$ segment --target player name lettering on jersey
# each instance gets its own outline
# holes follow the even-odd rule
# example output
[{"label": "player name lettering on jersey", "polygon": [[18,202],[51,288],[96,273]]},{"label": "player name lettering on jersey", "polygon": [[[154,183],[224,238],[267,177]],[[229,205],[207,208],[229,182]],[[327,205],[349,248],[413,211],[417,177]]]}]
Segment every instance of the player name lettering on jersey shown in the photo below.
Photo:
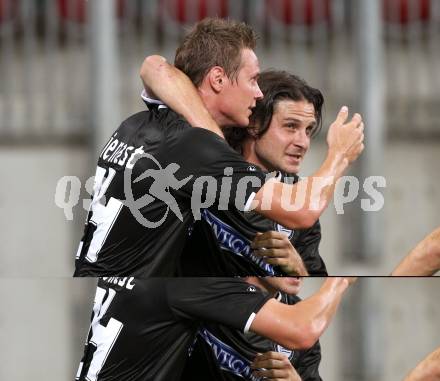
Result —
[{"label": "player name lettering on jersey", "polygon": [[129,145],[121,140],[116,139],[116,133],[110,139],[100,154],[100,158],[110,163],[117,164],[121,166],[125,166],[129,169],[133,168],[136,157],[141,155],[145,153],[143,146],[135,147]]},{"label": "player name lettering on jersey", "polygon": [[226,344],[204,328],[199,331],[200,338],[201,336],[211,348],[219,367],[224,370],[232,373],[246,380],[255,381],[259,381],[263,378],[253,376],[250,366],[250,361],[248,360],[231,347]]},{"label": "player name lettering on jersey", "polygon": [[135,285],[134,281],[134,277],[101,277],[104,282],[126,288],[126,289],[131,290],[133,289]]},{"label": "player name lettering on jersey", "polygon": [[230,226],[222,221],[207,210],[205,208],[201,214],[203,219],[210,224],[221,248],[235,254],[246,258],[265,271],[269,276],[282,275],[281,273],[275,270],[273,266],[265,262],[263,258],[258,257],[253,254],[250,244],[250,241],[244,237],[238,232]]}]

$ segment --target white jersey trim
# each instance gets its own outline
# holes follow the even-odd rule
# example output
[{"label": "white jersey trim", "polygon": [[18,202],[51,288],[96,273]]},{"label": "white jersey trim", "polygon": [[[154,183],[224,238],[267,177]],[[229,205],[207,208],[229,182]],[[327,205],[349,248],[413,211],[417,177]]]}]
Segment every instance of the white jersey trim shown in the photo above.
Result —
[{"label": "white jersey trim", "polygon": [[159,108],[167,108],[167,106],[159,99],[152,98],[148,92],[144,89],[143,89],[141,93],[141,98],[146,102],[151,104],[155,104],[159,105]]},{"label": "white jersey trim", "polygon": [[245,334],[249,333],[249,330],[252,323],[256,316],[255,312],[254,314],[253,312],[249,317],[244,328],[244,332]]},{"label": "white jersey trim", "polygon": [[77,260],[80,256],[83,246],[83,241],[80,241],[79,248],[78,246],[77,252],[75,257],[76,257]]},{"label": "white jersey trim", "polygon": [[79,376],[80,377],[83,366],[83,362],[80,362],[79,367],[77,371],[76,378],[74,379],[79,380]]},{"label": "white jersey trim", "polygon": [[256,195],[256,193],[254,192],[252,192],[249,197],[244,207],[244,212],[248,212],[250,210],[252,202],[253,202]]}]

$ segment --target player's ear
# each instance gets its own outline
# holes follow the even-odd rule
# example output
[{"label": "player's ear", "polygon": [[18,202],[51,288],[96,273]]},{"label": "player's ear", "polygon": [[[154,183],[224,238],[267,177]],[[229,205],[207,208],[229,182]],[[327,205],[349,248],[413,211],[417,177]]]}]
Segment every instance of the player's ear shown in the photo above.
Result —
[{"label": "player's ear", "polygon": [[216,92],[221,92],[221,91],[225,85],[227,83],[228,79],[225,72],[223,68],[219,66],[213,66],[208,73],[208,77],[209,83],[212,89]]}]

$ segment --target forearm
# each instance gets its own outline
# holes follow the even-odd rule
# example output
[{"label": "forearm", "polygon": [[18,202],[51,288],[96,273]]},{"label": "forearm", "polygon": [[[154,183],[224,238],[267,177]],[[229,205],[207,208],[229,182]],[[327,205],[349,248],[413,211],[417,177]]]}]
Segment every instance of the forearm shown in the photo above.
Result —
[{"label": "forearm", "polygon": [[418,251],[413,250],[410,254],[408,254],[396,268],[392,271],[391,276],[431,276],[435,274],[438,270],[439,266],[432,261],[426,261],[422,254]]},{"label": "forearm", "polygon": [[267,337],[289,348],[296,349],[310,348],[320,337],[331,321],[336,311],[341,299],[342,295],[348,286],[348,280],[344,278],[331,278],[326,280],[320,290],[311,297],[292,306],[288,306],[272,300],[266,303],[257,315],[251,327],[254,332]]},{"label": "forearm", "polygon": [[186,118],[189,123],[195,127],[203,127],[223,136],[222,132],[209,113],[204,105],[202,100],[199,95],[197,90],[190,80],[184,73],[168,63],[165,58],[155,55],[146,58],[143,63],[140,71],[140,75],[145,88],[151,91],[169,107]]},{"label": "forearm", "polygon": [[305,206],[308,211],[316,212],[316,216],[313,221],[314,224],[330,203],[333,197],[336,184],[339,179],[343,176],[349,165],[348,160],[342,155],[329,151],[325,160],[321,166],[312,176],[300,181],[308,181],[307,191],[305,199]]},{"label": "forearm", "polygon": [[415,369],[407,376],[405,377],[404,381],[440,381],[440,377],[439,375],[435,376],[430,374],[429,370],[419,366]]},{"label": "forearm", "polygon": [[416,368],[411,371],[406,377],[403,381],[440,381],[440,348],[430,354],[423,360],[418,364]]},{"label": "forearm", "polygon": [[[308,333],[308,337],[305,343],[305,348],[309,348],[314,345],[333,319],[340,302],[343,294],[348,286],[348,281],[344,278],[328,278],[324,283],[318,292],[313,296],[298,303],[292,307],[288,317],[289,322],[295,319],[295,324],[299,323],[299,326],[303,328]],[[297,317],[299,321],[297,322]]]},{"label": "forearm", "polygon": [[304,179],[292,185],[271,180],[274,183],[267,182],[257,194],[255,198],[255,206],[257,211],[269,218],[275,220],[285,226],[291,228],[309,228],[318,220],[329,204],[333,196],[336,183],[343,175],[349,164],[347,160],[342,156],[329,152],[326,159],[320,168],[310,177]]},{"label": "forearm", "polygon": [[313,340],[312,346],[314,344],[328,326],[335,314],[344,292],[348,286],[348,281],[344,278],[328,278],[324,283],[316,294],[309,298],[295,305],[301,308],[301,314],[304,318],[304,324],[308,321],[313,325],[312,329],[316,336],[316,340]]},{"label": "forearm", "polygon": [[390,275],[397,276],[429,276],[433,275],[440,270],[440,227],[431,233],[420,242],[417,245],[402,261],[393,271]]}]

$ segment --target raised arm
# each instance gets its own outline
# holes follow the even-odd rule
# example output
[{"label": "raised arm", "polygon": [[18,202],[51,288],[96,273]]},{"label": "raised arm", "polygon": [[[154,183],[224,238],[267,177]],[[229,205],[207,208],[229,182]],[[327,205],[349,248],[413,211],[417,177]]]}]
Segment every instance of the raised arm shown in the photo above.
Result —
[{"label": "raised arm", "polygon": [[344,278],[330,278],[325,281],[319,291],[312,296],[294,305],[287,305],[279,302],[274,299],[269,300],[258,312],[250,327],[250,330],[260,335],[271,339],[287,348],[294,349],[306,349],[311,347],[318,340],[330,323],[336,311],[344,292],[352,281],[352,279]]},{"label": "raised arm", "polygon": [[363,150],[363,131],[364,127],[361,116],[357,114],[347,123],[348,109],[343,107],[329,129],[327,137],[328,148],[327,157],[319,169],[311,176],[293,185],[282,183],[272,179],[264,185],[257,194],[253,206],[257,212],[290,228],[309,228],[315,223],[327,207],[333,196],[336,183],[342,176],[352,162],[356,160]]},{"label": "raised arm", "polygon": [[224,136],[220,128],[215,122],[205,107],[196,89],[190,80],[184,73],[168,63],[164,57],[156,55],[146,57],[140,69],[140,76],[147,92],[165,102],[169,107],[185,117],[190,124],[194,127],[202,127],[216,133],[222,137]]},{"label": "raised arm", "polygon": [[[312,176],[293,185],[281,183],[275,180],[270,180],[264,184],[255,197],[251,206],[257,212],[289,228],[308,228],[312,226],[324,211],[332,199],[336,182],[344,173],[348,167],[361,153],[364,147],[363,142],[363,131],[364,127],[361,116],[356,113],[348,123],[348,109],[343,107],[329,129],[327,137],[328,153],[324,162],[318,170]],[[221,131],[206,109],[196,89],[187,76],[158,56],[150,56],[145,59],[141,69],[141,77],[145,86],[149,87],[159,98],[175,111],[184,116],[192,126],[206,128],[221,135]]]},{"label": "raised arm", "polygon": [[394,276],[429,276],[433,275],[440,270],[440,227],[439,227],[428,235],[421,241],[417,245],[401,262],[393,271],[390,275]]},{"label": "raised arm", "polygon": [[440,381],[440,347],[430,354],[416,366],[404,380],[405,381]]}]

